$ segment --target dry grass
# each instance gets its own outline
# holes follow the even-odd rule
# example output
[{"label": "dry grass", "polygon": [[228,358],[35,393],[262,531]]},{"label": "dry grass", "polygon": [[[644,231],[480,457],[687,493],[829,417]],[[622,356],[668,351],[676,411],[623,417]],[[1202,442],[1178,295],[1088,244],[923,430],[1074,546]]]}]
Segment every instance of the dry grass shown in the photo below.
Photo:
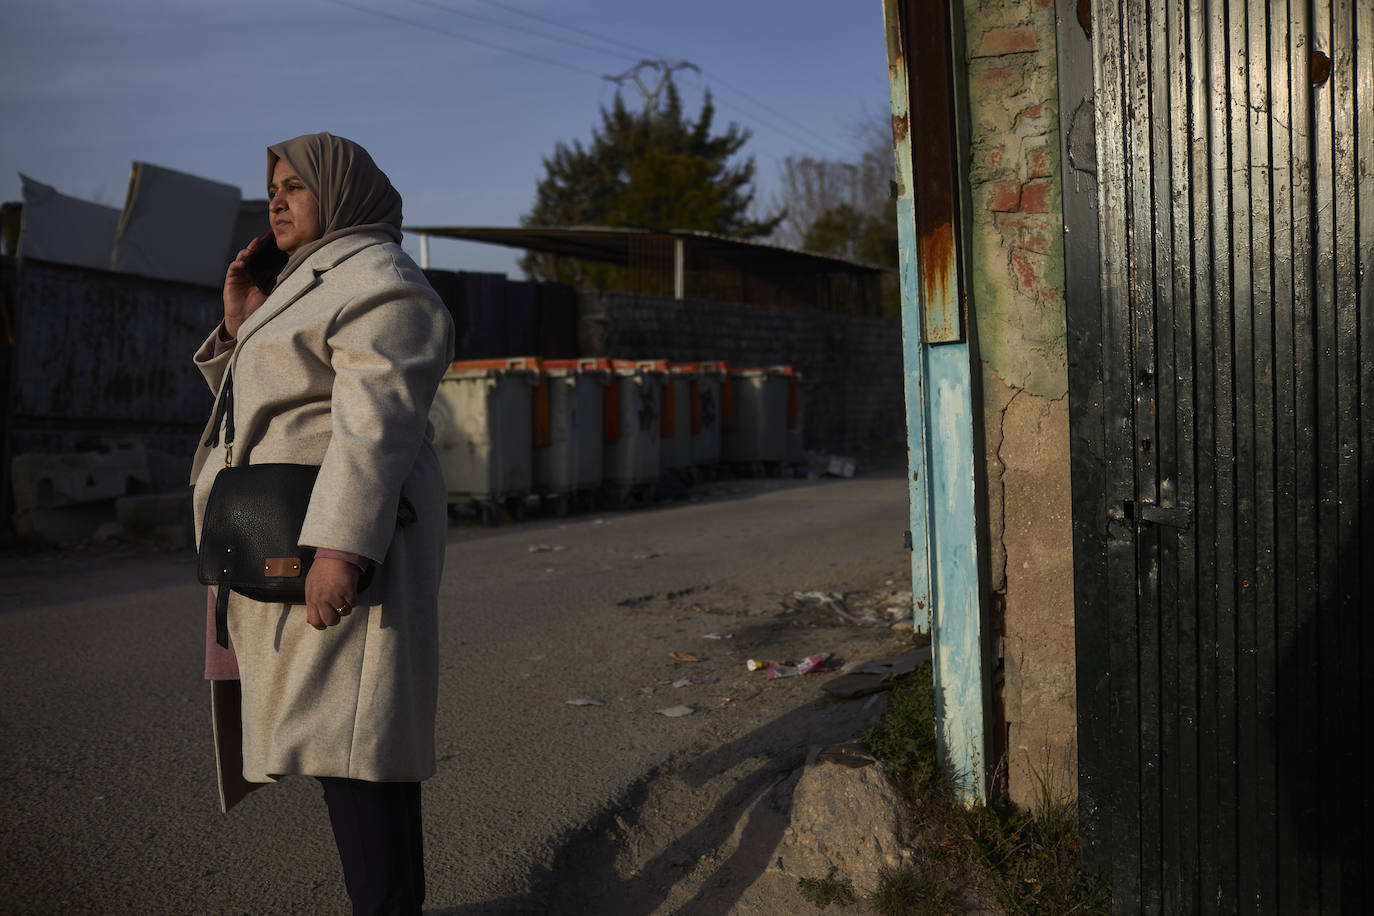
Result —
[{"label": "dry grass", "polygon": [[884,762],[910,807],[918,856],[915,869],[886,875],[871,902],[886,916],[929,916],[997,906],[1009,914],[1093,914],[1109,912],[1110,900],[1105,884],[1082,870],[1076,804],[1054,798],[1047,789],[1032,810],[1019,809],[1003,798],[970,808],[957,801],[951,779],[937,764],[933,693],[930,668],[922,668],[896,687],[882,723],[858,736]]}]

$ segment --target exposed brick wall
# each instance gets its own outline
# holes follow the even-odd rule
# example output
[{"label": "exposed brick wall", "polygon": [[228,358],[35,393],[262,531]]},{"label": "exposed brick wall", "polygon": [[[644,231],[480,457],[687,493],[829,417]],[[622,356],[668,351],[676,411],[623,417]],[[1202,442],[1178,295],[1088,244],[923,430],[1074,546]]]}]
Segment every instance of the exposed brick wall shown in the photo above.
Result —
[{"label": "exposed brick wall", "polygon": [[732,305],[691,300],[682,301],[586,291],[581,302],[581,352],[587,356],[684,361],[719,360],[739,366],[789,364],[804,374],[806,447],[831,451],[888,446],[905,442],[900,323],[896,319],[845,315],[806,309]]},{"label": "exposed brick wall", "polygon": [[971,285],[983,379],[991,585],[1003,614],[1005,758],[1008,791],[1015,802],[1035,803],[1044,789],[1065,798],[1076,791],[1076,726],[1073,612],[1070,507],[1067,372],[1054,11],[1050,0],[964,0],[970,95]]},{"label": "exposed brick wall", "polygon": [[1011,386],[1055,399],[1067,392],[1063,290],[1062,223],[1059,183],[1058,109],[1053,10],[1048,0],[966,0],[965,11],[970,74],[971,158],[969,174],[973,207],[973,272],[980,349],[983,360]]}]

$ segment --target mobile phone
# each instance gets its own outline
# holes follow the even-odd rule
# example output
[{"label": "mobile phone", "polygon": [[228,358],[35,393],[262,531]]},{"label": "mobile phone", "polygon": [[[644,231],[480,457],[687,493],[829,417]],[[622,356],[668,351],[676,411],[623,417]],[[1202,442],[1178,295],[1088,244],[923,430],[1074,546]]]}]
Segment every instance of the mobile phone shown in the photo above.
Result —
[{"label": "mobile phone", "polygon": [[277,277],[288,261],[288,255],[277,246],[273,232],[270,231],[258,239],[258,245],[245,261],[245,266],[257,287],[266,295],[270,295],[275,286]]}]

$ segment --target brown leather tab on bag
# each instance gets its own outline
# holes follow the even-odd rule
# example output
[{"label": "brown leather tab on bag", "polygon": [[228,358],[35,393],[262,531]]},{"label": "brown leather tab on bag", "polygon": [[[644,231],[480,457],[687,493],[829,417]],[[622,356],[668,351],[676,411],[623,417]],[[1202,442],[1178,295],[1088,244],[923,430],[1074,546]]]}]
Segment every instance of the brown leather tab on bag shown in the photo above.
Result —
[{"label": "brown leather tab on bag", "polygon": [[264,558],[264,576],[271,578],[287,578],[300,576],[301,570],[301,563],[299,557],[292,557]]}]

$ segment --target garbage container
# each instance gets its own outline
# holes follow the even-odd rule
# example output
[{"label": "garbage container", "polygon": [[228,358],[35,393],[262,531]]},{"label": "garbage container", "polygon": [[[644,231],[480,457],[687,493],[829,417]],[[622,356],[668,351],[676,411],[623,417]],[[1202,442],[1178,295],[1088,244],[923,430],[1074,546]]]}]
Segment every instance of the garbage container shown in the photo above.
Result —
[{"label": "garbage container", "polygon": [[535,436],[534,402],[541,378],[540,359],[533,357],[453,362],[441,381],[429,416],[435,428],[435,443],[446,484],[450,506],[470,499],[485,524],[497,524],[503,503],[517,519],[523,515],[524,500],[532,488],[532,454]]},{"label": "garbage container", "polygon": [[660,461],[660,469],[675,472],[686,484],[692,468],[692,437],[695,430],[693,418],[698,411],[694,409],[693,396],[696,389],[696,367],[678,363],[668,365],[662,395]]},{"label": "garbage container", "polygon": [[607,495],[619,505],[632,497],[641,502],[651,502],[659,471],[661,426],[662,391],[668,375],[666,362],[659,360],[610,360],[613,379],[606,390],[603,465],[603,474]]},{"label": "garbage container", "polygon": [[716,468],[721,459],[722,426],[725,406],[723,399],[728,368],[725,362],[708,361],[704,362],[669,364],[672,369],[682,368],[691,374],[689,393],[691,436],[691,462],[695,474],[709,478],[714,477]]},{"label": "garbage container", "polygon": [[602,359],[545,360],[543,367],[548,396],[548,442],[534,447],[534,488],[549,499],[556,515],[565,515],[571,501],[578,498],[590,500],[603,482],[603,462],[604,401],[611,378],[610,361]]},{"label": "garbage container", "polygon": [[788,383],[787,392],[786,421],[786,444],[784,462],[790,465],[799,466],[804,462],[803,422],[804,418],[803,375],[791,365],[778,365],[770,368],[786,377]]},{"label": "garbage container", "polygon": [[787,436],[789,377],[774,367],[752,367],[748,368],[732,368],[729,372],[730,398],[733,410],[727,418],[722,437],[722,458],[756,474],[776,470],[787,457]]}]

